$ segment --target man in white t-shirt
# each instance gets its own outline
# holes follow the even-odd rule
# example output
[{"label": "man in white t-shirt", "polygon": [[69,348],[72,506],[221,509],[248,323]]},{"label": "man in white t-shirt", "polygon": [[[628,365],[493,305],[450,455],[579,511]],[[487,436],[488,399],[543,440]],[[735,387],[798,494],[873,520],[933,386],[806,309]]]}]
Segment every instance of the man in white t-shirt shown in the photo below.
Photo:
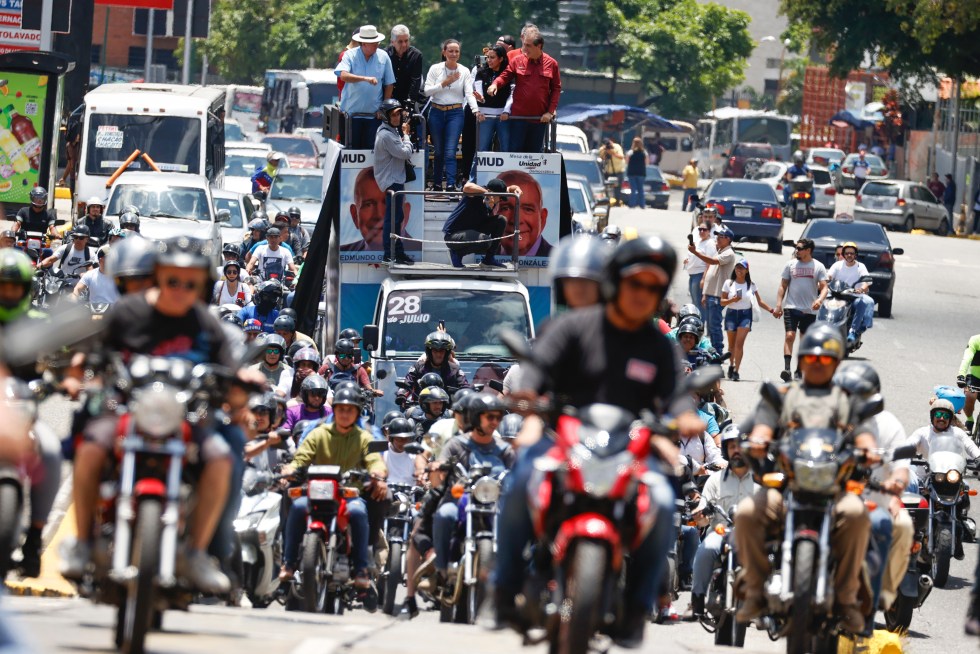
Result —
[{"label": "man in white t-shirt", "polygon": [[830,280],[839,280],[852,287],[856,295],[853,302],[854,317],[847,336],[848,346],[853,345],[859,335],[872,327],[874,308],[874,302],[868,294],[870,287],[870,282],[858,281],[869,274],[864,264],[858,261],[858,246],[853,242],[845,242],[841,249],[843,259],[834,263],[827,272]]},{"label": "man in white t-shirt", "polygon": [[[784,345],[784,369],[781,374],[781,379],[788,383],[793,375],[790,371],[793,347],[797,330],[803,336],[816,319],[816,314],[826,297],[827,291],[827,271],[821,262],[813,259],[814,243],[812,239],[799,238],[795,247],[795,258],[785,265],[781,274],[781,283],[777,293],[777,300],[773,313],[774,317],[783,319],[785,332]],[[799,360],[797,361],[796,378],[800,378]]]},{"label": "man in white t-shirt", "polygon": [[[707,263],[697,256],[685,258],[684,264],[689,276],[689,291],[692,302],[703,318],[705,313],[701,308],[702,289],[701,284],[705,273],[708,267]],[[700,221],[692,234],[691,239],[697,251],[709,258],[714,258],[718,253],[709,222]]]},{"label": "man in white t-shirt", "polygon": [[103,246],[97,252],[98,267],[83,274],[73,290],[73,297],[78,300],[83,292],[88,288],[90,304],[114,304],[119,298],[118,290],[112,277],[105,273],[105,260],[110,246]]},{"label": "man in white t-shirt", "polygon": [[855,194],[858,193],[867,179],[871,164],[866,158],[866,153],[863,149],[859,151],[859,157],[853,161],[854,189]]},{"label": "man in white t-shirt", "polygon": [[88,226],[79,225],[74,227],[71,233],[72,238],[70,242],[62,245],[49,257],[43,260],[39,265],[43,268],[49,268],[57,264],[57,269],[68,276],[80,276],[91,266],[96,264],[94,249],[88,246],[90,233]]},{"label": "man in white t-shirt", "polygon": [[394,484],[415,486],[420,475],[424,471],[425,459],[421,455],[411,454],[405,451],[405,447],[415,439],[415,426],[412,421],[406,418],[394,418],[384,430],[389,442],[389,449],[381,454],[388,471],[387,481],[389,485]]},{"label": "man in white t-shirt", "polygon": [[247,271],[251,275],[257,266],[260,277],[264,280],[275,279],[281,282],[285,279],[285,271],[289,270],[295,274],[296,270],[292,254],[280,245],[281,235],[279,228],[272,227],[266,232],[267,243],[258,247],[249,261]]}]

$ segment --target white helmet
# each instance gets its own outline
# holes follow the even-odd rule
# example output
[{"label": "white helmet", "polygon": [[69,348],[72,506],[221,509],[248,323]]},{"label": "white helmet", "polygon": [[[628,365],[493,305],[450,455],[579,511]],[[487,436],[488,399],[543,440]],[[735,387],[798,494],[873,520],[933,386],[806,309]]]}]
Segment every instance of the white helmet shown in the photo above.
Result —
[{"label": "white helmet", "polygon": [[89,199],[87,203],[87,207],[94,206],[99,206],[104,208],[106,204],[102,198],[94,196]]}]

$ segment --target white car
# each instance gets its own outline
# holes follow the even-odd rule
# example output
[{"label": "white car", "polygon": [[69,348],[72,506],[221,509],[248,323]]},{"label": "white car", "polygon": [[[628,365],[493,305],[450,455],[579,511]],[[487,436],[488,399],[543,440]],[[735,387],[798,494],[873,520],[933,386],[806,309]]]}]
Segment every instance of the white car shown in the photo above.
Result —
[{"label": "white car", "polygon": [[301,210],[301,224],[308,229],[311,233],[319,217],[324,196],[323,191],[323,171],[319,169],[309,169],[291,168],[279,172],[273,182],[266,205],[266,210],[271,221],[279,211],[287,211],[289,207],[296,206]]},{"label": "white car", "polygon": [[[830,171],[825,167],[813,165],[807,165],[813,175],[814,189],[814,196],[811,211],[815,214],[834,216],[836,209],[836,197],[837,191]],[[764,182],[775,190],[780,203],[783,203],[784,197],[785,175],[790,165],[784,162],[773,161],[762,164],[752,179]]]},{"label": "white car", "polygon": [[[266,165],[266,153],[251,149],[236,149],[226,149],[224,173],[224,190],[240,193],[251,193],[252,186],[251,177],[258,169]],[[288,166],[287,162],[283,161],[280,166]]]},{"label": "white car", "polygon": [[216,211],[226,210],[230,212],[229,222],[221,224],[220,229],[223,243],[239,243],[243,238],[246,232],[246,227],[253,212],[259,208],[258,203],[254,201],[250,194],[237,193],[232,191],[212,189],[213,203]]},{"label": "white car", "polygon": [[[215,210],[208,179],[204,176],[181,173],[147,172],[124,172],[114,183],[109,192],[105,215],[113,224],[118,225],[118,219],[125,208],[131,205],[138,209],[140,217],[140,232],[145,237],[158,240],[179,236],[190,236],[217,242],[220,237],[219,218]],[[221,219],[226,221],[230,218],[222,212]]]},{"label": "white car", "polygon": [[588,182],[583,178],[575,179],[570,177],[567,182],[569,198],[572,214],[572,220],[579,225],[586,231],[596,231],[596,218],[593,205],[594,201]]}]

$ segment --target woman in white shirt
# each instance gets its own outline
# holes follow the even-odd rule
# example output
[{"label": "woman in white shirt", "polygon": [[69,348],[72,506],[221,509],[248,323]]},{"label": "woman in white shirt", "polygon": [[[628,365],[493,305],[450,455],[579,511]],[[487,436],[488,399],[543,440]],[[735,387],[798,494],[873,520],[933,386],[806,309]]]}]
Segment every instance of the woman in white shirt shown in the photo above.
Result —
[{"label": "woman in white shirt", "polygon": [[730,279],[725,281],[722,290],[721,306],[726,307],[724,323],[728,341],[728,347],[731,357],[727,376],[733,381],[739,381],[739,371],[744,349],[744,344],[753,322],[751,295],[755,297],[760,307],[770,313],[774,310],[762,299],[749,273],[749,263],[743,258],[736,263]]},{"label": "woman in white shirt", "polygon": [[478,121],[482,121],[483,117],[473,95],[473,81],[469,70],[458,64],[461,52],[459,40],[449,39],[442,44],[443,61],[430,66],[424,86],[424,93],[431,101],[428,123],[429,133],[432,139],[434,151],[434,173],[433,182],[436,188],[443,184],[443,174],[445,178],[444,190],[455,191],[457,170],[456,153],[464,122],[463,102],[468,105]]},{"label": "woman in white shirt", "polygon": [[224,279],[217,281],[214,286],[212,296],[212,303],[217,305],[234,304],[243,307],[250,303],[252,298],[251,288],[240,280],[241,264],[236,260],[226,262],[223,269]]}]

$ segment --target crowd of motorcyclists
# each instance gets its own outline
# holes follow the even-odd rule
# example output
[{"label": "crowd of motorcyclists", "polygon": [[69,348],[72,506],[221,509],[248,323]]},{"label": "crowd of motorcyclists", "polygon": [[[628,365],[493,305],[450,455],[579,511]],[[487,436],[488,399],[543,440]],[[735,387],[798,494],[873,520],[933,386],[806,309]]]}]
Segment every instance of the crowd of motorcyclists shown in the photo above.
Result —
[{"label": "crowd of motorcyclists", "polygon": [[[561,652],[584,652],[594,634],[605,634],[624,647],[639,647],[648,621],[670,619],[670,603],[684,589],[693,593],[685,619],[700,621],[720,635],[730,624],[736,645],[750,622],[808,652],[840,634],[869,635],[879,609],[895,629],[906,629],[916,607],[976,536],[963,476],[980,458],[974,427],[980,336],[970,340],[952,400],[940,396],[930,405],[928,424],[907,437],[898,420],[881,407],[880,380],[868,363],[843,363],[851,335],[818,320],[802,334],[797,352],[799,378],[763,388],[757,408],[734,415],[725,405],[721,385],[722,342],[708,337],[697,305],[671,310],[667,297],[678,262],[674,248],[656,236],[624,240],[579,236],[559,242],[549,264],[557,309],[532,344],[505,339],[516,361],[502,382],[474,388],[455,360],[451,324],[433,329],[422,345],[423,354],[398,384],[397,412],[373,416],[374,389],[356,329],[344,329],[327,352],[299,330],[288,289],[309,245],[288,211],[271,225],[264,214],[253,215],[242,243],[218,250],[213,243],[182,237],[158,243],[138,235],[138,213],[128,211],[126,235],[101,220],[101,204],[90,201],[87,217],[69,229],[65,244],[41,259],[15,247],[0,249],[0,325],[51,322],[38,296],[36,264],[79,276],[72,295],[111,305],[94,337],[57,345],[57,365],[8,365],[3,405],[18,412],[37,403],[31,382],[45,380],[73,398],[82,398],[69,434],[57,435],[33,414],[33,451],[25,468],[31,511],[23,537],[0,554],[4,571],[18,546],[22,577],[39,575],[42,531],[60,483],[62,458],[71,460],[76,538],[63,550],[61,571],[87,597],[121,606],[117,645],[137,651],[163,595],[172,608],[204,593],[238,604],[245,593],[255,607],[278,598],[287,608],[339,612],[356,605],[413,619],[429,602],[446,621],[475,622],[479,610],[497,626],[545,634]],[[241,500],[257,489],[255,474],[266,475],[263,491],[281,494],[281,519],[265,562],[246,555],[245,532],[255,527]],[[47,238],[54,221],[36,205],[23,211],[17,243],[34,230]],[[967,631],[980,634],[980,596],[973,594]],[[157,589],[139,583],[151,554]],[[255,568],[263,565],[271,592],[257,592]],[[840,274],[848,273],[854,257],[846,243]],[[96,251],[88,244],[97,230],[106,240]],[[144,515],[156,517],[158,531],[145,531]],[[915,520],[924,503],[929,517],[925,528]],[[956,425],[956,414],[965,407],[966,432]],[[407,587],[400,609],[394,607],[394,592]],[[159,594],[149,606],[138,599],[145,591]]]}]

